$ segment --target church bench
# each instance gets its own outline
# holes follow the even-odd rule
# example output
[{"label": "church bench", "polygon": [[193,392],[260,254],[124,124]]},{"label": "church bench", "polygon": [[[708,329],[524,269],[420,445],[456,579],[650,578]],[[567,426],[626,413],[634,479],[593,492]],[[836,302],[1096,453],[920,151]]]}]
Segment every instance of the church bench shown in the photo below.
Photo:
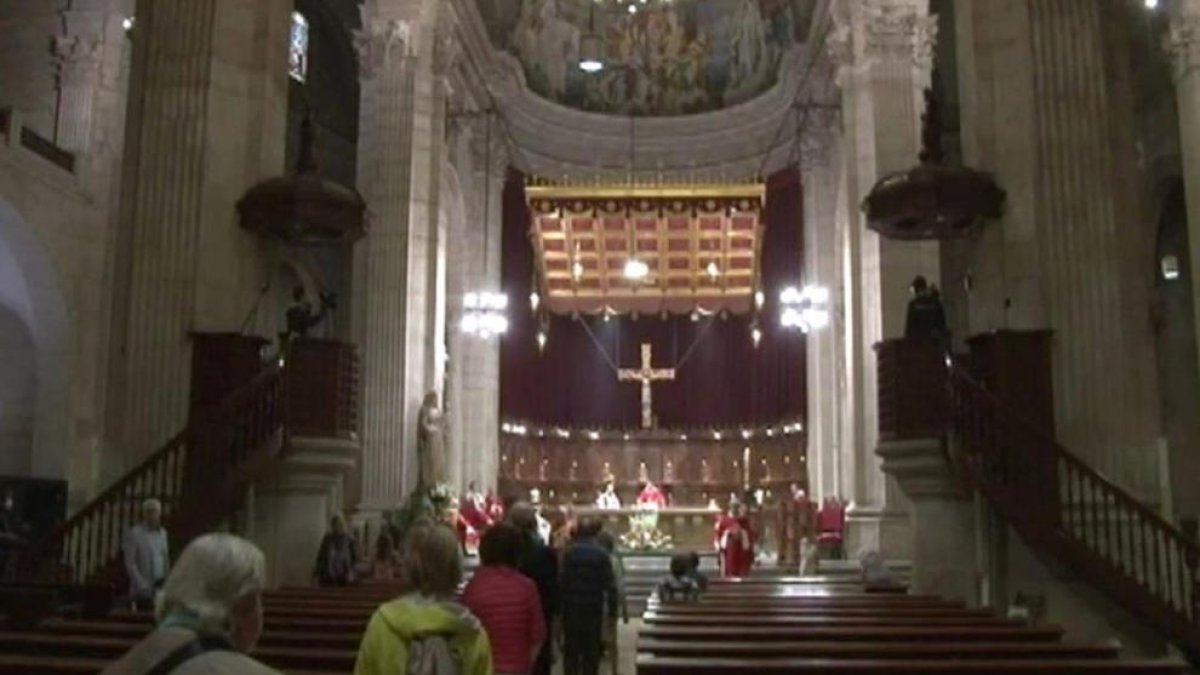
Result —
[{"label": "church bench", "polygon": [[[43,656],[0,653],[0,675],[96,675],[110,664],[110,660],[70,656]],[[286,675],[344,675],[345,670],[325,671],[305,668],[301,669],[287,669]]]},{"label": "church bench", "polygon": [[[335,616],[327,618],[321,611],[309,611],[311,612],[275,614],[268,612],[264,612],[264,628],[300,632],[324,632],[361,634],[366,627],[371,615],[370,613],[357,613],[353,616],[341,618]],[[111,615],[104,620],[111,623],[123,623],[141,627],[145,631],[150,630],[154,623],[151,614],[120,612]]]},{"label": "church bench", "polygon": [[754,626],[791,627],[802,628],[818,626],[840,627],[847,626],[997,626],[1019,627],[1025,624],[1019,621],[999,618],[990,615],[980,616],[909,617],[891,615],[885,612],[855,616],[838,616],[830,614],[793,615],[735,614],[713,615],[681,615],[647,612],[643,617],[643,622],[647,625],[678,626],[723,626],[730,627],[748,625]]},{"label": "church bench", "polygon": [[[22,632],[0,633],[0,653],[52,656],[58,653],[67,653],[73,656],[111,660],[116,660],[144,636],[98,637]],[[275,668],[282,669],[297,667],[336,671],[352,671],[357,649],[356,643],[349,649],[332,649],[313,647],[308,645],[284,647],[267,644],[261,645],[254,653],[254,657]]]},{"label": "church bench", "polygon": [[782,675],[840,673],[859,675],[924,675],[929,672],[944,675],[1012,675],[1037,673],[1047,675],[1127,675],[1133,673],[1154,674],[1183,673],[1183,665],[1159,661],[1124,661],[1117,659],[1096,659],[1029,660],[1025,659],[917,660],[864,659],[860,660],[769,658],[724,659],[703,658],[661,657],[639,654],[636,663],[638,675],[750,675],[758,673],[776,673]]},{"label": "church bench", "polygon": [[[260,646],[299,647],[308,647],[324,649],[357,650],[362,636],[362,630],[355,633],[322,633],[281,631],[268,628],[264,630],[260,642]],[[132,644],[146,635],[151,630],[149,626],[133,624],[97,621],[53,620],[42,626],[41,631],[57,635],[72,635],[102,637],[117,637],[128,640]]]},{"label": "church bench", "polygon": [[1016,643],[1008,642],[920,642],[908,643],[886,642],[831,642],[809,641],[773,642],[719,641],[691,641],[639,639],[636,652],[658,656],[703,657],[810,657],[863,659],[896,658],[920,659],[941,658],[990,658],[995,659],[1050,658],[1067,659],[1090,658],[1117,658],[1120,648],[1115,644],[1068,644],[1033,642]]},{"label": "church bench", "polygon": [[658,615],[677,616],[727,616],[731,615],[784,616],[881,616],[919,618],[945,618],[949,617],[980,618],[995,616],[989,610],[977,609],[910,607],[899,606],[893,607],[850,607],[831,605],[814,607],[794,606],[757,606],[753,605],[707,606],[677,603],[661,603],[647,608],[647,612],[652,612]]},{"label": "church bench", "polygon": [[1017,627],[1005,625],[977,626],[934,626],[922,625],[878,626],[813,626],[809,627],[789,626],[740,626],[735,629],[721,626],[678,626],[646,625],[639,630],[639,637],[647,639],[670,640],[722,640],[734,635],[741,641],[808,641],[969,642],[993,641],[998,642],[1052,642],[1060,640],[1064,632],[1062,628],[1057,626]]}]

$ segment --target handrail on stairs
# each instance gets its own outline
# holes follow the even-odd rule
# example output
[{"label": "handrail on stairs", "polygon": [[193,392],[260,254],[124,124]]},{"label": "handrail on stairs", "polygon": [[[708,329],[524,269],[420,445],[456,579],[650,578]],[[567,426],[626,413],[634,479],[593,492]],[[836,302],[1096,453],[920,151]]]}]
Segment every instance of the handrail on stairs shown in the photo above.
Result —
[{"label": "handrail on stairs", "polygon": [[950,457],[967,481],[1031,546],[1057,559],[1073,572],[1131,612],[1152,624],[1158,632],[1181,648],[1194,663],[1200,660],[1200,547],[1181,530],[1059,443],[1051,433],[1010,408],[985,386],[970,375],[961,358],[950,357],[938,343],[919,340],[888,340],[877,345],[880,440],[887,441],[947,435]]},{"label": "handrail on stairs", "polygon": [[274,362],[210,409],[197,414],[184,429],[84,507],[22,553],[20,567],[21,577],[93,585],[109,585],[121,576],[122,537],[139,520],[142,501],[153,496],[163,503],[163,521],[175,549],[196,535],[218,526],[235,508],[251,479],[276,456],[283,443],[286,396],[282,367]]}]

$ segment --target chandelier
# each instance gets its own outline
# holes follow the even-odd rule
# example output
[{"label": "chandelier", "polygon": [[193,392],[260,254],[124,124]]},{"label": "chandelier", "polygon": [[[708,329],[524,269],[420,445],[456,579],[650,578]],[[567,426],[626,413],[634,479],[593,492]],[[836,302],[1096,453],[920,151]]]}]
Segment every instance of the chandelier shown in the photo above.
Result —
[{"label": "chandelier", "polygon": [[461,327],[464,332],[485,339],[504,334],[508,328],[508,320],[505,313],[508,303],[507,295],[500,293],[483,291],[467,293],[464,297],[464,312],[461,322]]},{"label": "chandelier", "polygon": [[798,329],[804,333],[827,326],[829,322],[828,304],[829,300],[829,290],[823,287],[810,285],[803,288],[787,287],[781,292],[780,299],[782,308],[781,323],[785,329]]}]

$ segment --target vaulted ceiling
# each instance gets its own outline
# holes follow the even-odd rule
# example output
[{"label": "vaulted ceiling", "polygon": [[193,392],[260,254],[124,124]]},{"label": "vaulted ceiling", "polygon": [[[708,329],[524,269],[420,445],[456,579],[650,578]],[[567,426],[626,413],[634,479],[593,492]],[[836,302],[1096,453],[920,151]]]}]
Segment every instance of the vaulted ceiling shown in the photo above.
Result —
[{"label": "vaulted ceiling", "polygon": [[[603,113],[654,116],[708,112],[747,101],[770,89],[777,82],[781,61],[794,45],[806,39],[817,0],[476,0],[494,45],[519,60],[528,88],[539,96],[573,108]],[[596,73],[584,73],[579,67],[581,42],[588,34],[600,37],[607,67]]]}]

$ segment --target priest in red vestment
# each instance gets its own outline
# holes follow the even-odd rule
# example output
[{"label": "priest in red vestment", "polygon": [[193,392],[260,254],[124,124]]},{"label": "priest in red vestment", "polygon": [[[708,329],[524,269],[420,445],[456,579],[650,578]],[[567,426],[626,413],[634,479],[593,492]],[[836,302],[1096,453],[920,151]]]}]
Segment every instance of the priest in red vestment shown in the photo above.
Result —
[{"label": "priest in red vestment", "polygon": [[749,575],[755,559],[754,546],[754,535],[748,518],[742,505],[736,503],[731,506],[728,514],[723,514],[718,517],[714,530],[714,545],[718,553],[722,576],[727,577],[743,577]]},{"label": "priest in red vestment", "polygon": [[666,499],[661,490],[650,481],[647,480],[637,499],[637,506],[654,505],[656,508],[661,509],[666,507]]},{"label": "priest in red vestment", "polygon": [[468,484],[468,488],[460,507],[461,515],[474,530],[481,532],[493,524],[493,520],[488,513],[484,498],[476,489],[476,485],[473,481]]}]

